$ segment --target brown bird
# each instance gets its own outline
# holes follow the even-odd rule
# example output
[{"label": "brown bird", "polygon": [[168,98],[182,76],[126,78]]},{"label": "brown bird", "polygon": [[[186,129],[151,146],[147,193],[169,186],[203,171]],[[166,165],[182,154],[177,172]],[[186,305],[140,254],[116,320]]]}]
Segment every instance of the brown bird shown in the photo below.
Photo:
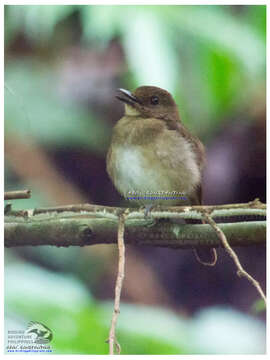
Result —
[{"label": "brown bird", "polygon": [[[200,140],[188,131],[181,122],[177,106],[173,98],[169,92],[160,88],[151,86],[141,86],[132,93],[127,90],[121,89],[116,97],[125,104],[125,115],[118,121],[113,130],[112,139],[107,156],[107,171],[113,183],[117,189],[124,197],[128,198],[135,195],[139,204],[148,206],[154,203],[160,205],[198,205],[202,203],[201,181],[203,168],[205,164],[205,150]],[[206,249],[196,250],[196,255],[199,260],[207,265],[213,265],[217,259],[215,249]],[[152,200],[157,195],[158,199]]]}]

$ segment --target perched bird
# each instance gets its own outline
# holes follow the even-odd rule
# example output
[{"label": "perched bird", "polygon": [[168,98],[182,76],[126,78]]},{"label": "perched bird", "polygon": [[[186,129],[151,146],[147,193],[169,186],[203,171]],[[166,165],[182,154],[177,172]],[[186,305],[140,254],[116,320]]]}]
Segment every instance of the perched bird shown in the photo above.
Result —
[{"label": "perched bird", "polygon": [[[113,129],[112,140],[107,156],[107,171],[116,189],[126,198],[135,197],[138,204],[143,205],[155,204],[171,206],[176,205],[200,205],[202,200],[201,183],[202,172],[205,162],[205,152],[204,147],[198,138],[193,135],[186,129],[181,121],[176,103],[168,91],[154,86],[141,86],[132,93],[124,89],[119,89],[116,98],[125,103],[125,114],[117,123]],[[203,249],[196,253],[197,257],[208,265],[214,264],[216,257],[215,249]],[[155,194],[161,195],[154,200]]]}]

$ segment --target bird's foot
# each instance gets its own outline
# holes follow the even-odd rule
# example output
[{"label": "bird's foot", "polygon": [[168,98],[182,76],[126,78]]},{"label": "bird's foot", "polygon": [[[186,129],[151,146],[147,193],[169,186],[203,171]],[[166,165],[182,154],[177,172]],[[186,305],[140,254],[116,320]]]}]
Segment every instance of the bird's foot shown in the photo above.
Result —
[{"label": "bird's foot", "polygon": [[152,210],[155,206],[155,204],[148,204],[144,206],[144,216],[145,218],[149,218],[151,216],[151,212]]}]

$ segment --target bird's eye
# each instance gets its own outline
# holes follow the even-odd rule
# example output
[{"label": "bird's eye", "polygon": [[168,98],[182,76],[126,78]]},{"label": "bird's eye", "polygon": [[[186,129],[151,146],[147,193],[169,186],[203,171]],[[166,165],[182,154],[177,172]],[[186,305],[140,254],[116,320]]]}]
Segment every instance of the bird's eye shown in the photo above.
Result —
[{"label": "bird's eye", "polygon": [[152,105],[156,105],[159,104],[159,98],[156,96],[152,96],[150,100]]}]

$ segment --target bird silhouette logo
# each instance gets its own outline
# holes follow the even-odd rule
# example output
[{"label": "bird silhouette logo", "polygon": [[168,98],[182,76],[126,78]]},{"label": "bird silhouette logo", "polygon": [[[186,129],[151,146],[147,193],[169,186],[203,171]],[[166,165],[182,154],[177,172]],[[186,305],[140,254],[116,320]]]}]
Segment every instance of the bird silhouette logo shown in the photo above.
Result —
[{"label": "bird silhouette logo", "polygon": [[34,341],[35,343],[40,344],[45,344],[50,343],[53,337],[52,331],[46,326],[43,324],[39,322],[32,321],[28,323],[27,331],[26,329],[25,334],[34,334],[36,335]]}]

